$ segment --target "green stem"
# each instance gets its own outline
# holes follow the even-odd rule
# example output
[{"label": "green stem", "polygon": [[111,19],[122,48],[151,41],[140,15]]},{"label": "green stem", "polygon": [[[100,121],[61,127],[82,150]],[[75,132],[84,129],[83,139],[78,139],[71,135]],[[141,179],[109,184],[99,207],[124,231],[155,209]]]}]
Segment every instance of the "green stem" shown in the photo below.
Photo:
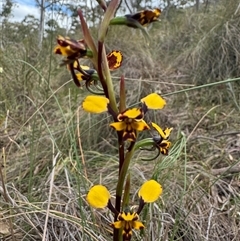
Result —
[{"label": "green stem", "polygon": [[[108,88],[105,80],[103,75],[102,64],[102,58],[103,54],[102,56],[103,48],[103,42],[98,42],[98,73],[99,79],[102,85],[106,98],[109,98]],[[111,99],[110,101],[110,107],[111,105]]]},{"label": "green stem", "polygon": [[117,107],[116,99],[111,76],[108,64],[105,48],[104,44],[102,47],[102,57],[103,71],[105,75],[107,88],[108,89],[108,93],[109,97],[108,97],[110,101],[110,105],[112,109],[115,113],[118,113],[119,111]]},{"label": "green stem", "polygon": [[131,177],[130,173],[128,173],[125,184],[123,197],[122,200],[122,210],[123,210],[129,206],[129,199],[130,189]]},{"label": "green stem", "polygon": [[[134,152],[134,148],[133,147],[131,151],[126,153],[122,167],[119,174],[119,177],[116,190],[116,197],[115,208],[119,211],[121,208],[121,199],[122,197],[123,187],[125,179],[127,173],[131,158],[132,158]],[[119,229],[114,229],[114,233],[113,238],[114,241],[120,241],[122,236],[119,232]],[[121,149],[119,147],[119,152],[120,150],[122,154],[122,150],[124,151],[124,149]],[[115,222],[116,220],[117,216],[116,218],[115,216]]]},{"label": "green stem", "polygon": [[[117,132],[118,136],[119,154],[119,172],[118,183],[120,179],[120,175],[121,171],[124,161],[124,145],[122,139],[122,132]],[[116,190],[115,208],[119,213],[121,210],[121,206],[122,192],[117,192],[117,188]],[[119,241],[120,239],[120,230],[118,229],[114,229],[113,238],[114,241]],[[117,215],[115,215],[114,220],[115,221],[117,221]]]},{"label": "green stem", "polygon": [[124,111],[125,109],[126,111],[126,100],[125,85],[124,77],[122,74],[120,81],[120,93],[119,97],[120,96],[119,111],[120,113]]},{"label": "green stem", "polygon": [[124,181],[127,173],[131,158],[132,158],[134,152],[134,148],[133,147],[131,151],[126,153],[124,161],[122,167],[120,171],[119,178],[116,190],[116,198],[119,197],[123,196],[122,195]]}]

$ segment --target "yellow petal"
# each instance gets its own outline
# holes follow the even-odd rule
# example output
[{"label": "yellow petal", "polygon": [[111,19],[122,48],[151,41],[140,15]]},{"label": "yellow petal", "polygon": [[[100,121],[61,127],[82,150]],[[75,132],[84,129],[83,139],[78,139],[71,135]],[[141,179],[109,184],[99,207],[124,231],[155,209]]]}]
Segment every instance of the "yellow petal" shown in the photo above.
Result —
[{"label": "yellow petal", "polygon": [[93,113],[99,113],[106,112],[108,109],[109,98],[108,100],[106,97],[100,96],[87,96],[83,102],[82,105],[83,109],[88,112]]},{"label": "yellow petal", "polygon": [[160,184],[154,180],[150,180],[146,182],[145,182],[141,187],[138,193],[138,196],[142,198],[145,203],[150,203],[156,201],[161,194],[162,192],[162,188]]},{"label": "yellow petal", "polygon": [[129,212],[125,213],[127,212],[123,212],[118,216],[121,216],[119,217],[125,221],[133,221],[133,219],[138,219],[138,217],[137,213],[131,213]]},{"label": "yellow petal", "polygon": [[119,229],[123,227],[124,222],[121,221],[117,221],[115,222],[110,225],[117,229]]},{"label": "yellow petal", "polygon": [[133,221],[133,228],[137,230],[145,228],[144,227],[144,226],[141,221]]},{"label": "yellow petal", "polygon": [[110,194],[106,187],[102,185],[94,185],[89,191],[86,198],[88,203],[93,207],[96,208],[105,208],[107,205],[110,198]]},{"label": "yellow petal", "polygon": [[80,65],[81,69],[85,70],[89,70],[91,68],[88,66],[84,65]]},{"label": "yellow petal", "polygon": [[167,128],[163,131],[158,125],[152,122],[151,124],[152,126],[159,134],[163,139],[168,139],[169,136],[173,128]]},{"label": "yellow petal", "polygon": [[145,130],[150,129],[150,128],[144,120],[140,120],[142,121],[135,121],[131,124],[133,129],[138,130],[136,131],[141,131]]},{"label": "yellow petal", "polygon": [[166,138],[167,139],[171,133],[171,130],[172,132],[173,128],[166,128],[164,131]]},{"label": "yellow petal", "polygon": [[[88,70],[91,68],[88,66],[84,65],[80,65],[80,68],[83,70]],[[76,70],[77,69],[79,64],[78,61],[74,61],[73,66]]]},{"label": "yellow petal", "polygon": [[166,102],[165,101],[160,95],[156,93],[153,93],[141,99],[141,102],[146,104],[145,105],[150,109],[161,109],[165,106]]},{"label": "yellow petal", "polygon": [[63,55],[63,56],[67,57],[73,55],[75,52],[71,50],[70,46],[63,47],[59,45],[57,45],[54,49],[54,53],[57,54]]},{"label": "yellow petal", "polygon": [[79,81],[82,81],[84,76],[82,73],[77,73],[76,76]]},{"label": "yellow petal", "polygon": [[125,111],[121,114],[118,116],[123,116],[127,117],[131,119],[135,119],[143,114],[142,113],[142,112],[140,108],[131,108],[133,109],[129,109]]},{"label": "yellow petal", "polygon": [[167,139],[165,137],[165,134],[161,128],[156,124],[152,122],[151,124],[152,126],[159,134],[163,139]]},{"label": "yellow petal", "polygon": [[125,130],[127,125],[126,124],[123,120],[122,122],[115,122],[110,124],[110,126],[114,128],[116,131],[120,131]]}]

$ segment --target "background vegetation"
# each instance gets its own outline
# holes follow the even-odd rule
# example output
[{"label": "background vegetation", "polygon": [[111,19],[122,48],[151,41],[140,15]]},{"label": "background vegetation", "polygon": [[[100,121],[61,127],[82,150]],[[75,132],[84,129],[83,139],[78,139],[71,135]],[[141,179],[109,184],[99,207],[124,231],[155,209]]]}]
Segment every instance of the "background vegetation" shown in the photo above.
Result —
[{"label": "background vegetation", "polygon": [[[240,37],[240,5],[234,0],[223,0],[213,4],[201,4],[197,12],[195,8],[169,8],[163,12],[160,23],[153,24],[149,31],[151,41],[148,46],[140,31],[123,27],[110,27],[106,44],[107,50],[118,49],[124,53],[124,63],[120,70],[113,73],[117,92],[119,75],[124,74],[126,79],[128,100],[128,104],[134,104],[143,96],[153,91],[159,92],[167,99],[167,105],[161,113],[152,116],[161,127],[175,127],[171,138],[173,145],[169,156],[150,162],[145,162],[140,159],[148,154],[142,151],[137,154],[131,164],[132,180],[132,205],[137,204],[136,192],[144,180],[156,176],[164,188],[162,199],[143,213],[142,219],[150,223],[144,232],[136,235],[136,240],[227,241],[239,240],[240,202],[239,198],[240,184],[239,180],[240,162]],[[37,22],[32,18],[27,18],[26,23],[13,23],[6,21],[1,31],[3,42],[0,52],[0,67],[4,68],[0,76],[0,147],[1,151],[0,212],[0,239],[5,240],[111,240],[109,221],[113,219],[108,211],[98,211],[93,213],[85,201],[86,192],[92,184],[103,183],[110,190],[115,190],[117,157],[115,133],[108,127],[109,119],[107,115],[94,116],[84,113],[80,106],[82,100],[87,93],[85,89],[77,89],[65,68],[59,67],[60,57],[53,55],[56,34],[65,35],[65,30],[60,28],[49,29],[39,50]],[[79,28],[70,36],[80,39],[81,35]],[[96,37],[97,29],[92,26],[91,31]],[[183,90],[197,86],[203,87],[187,91]]]}]

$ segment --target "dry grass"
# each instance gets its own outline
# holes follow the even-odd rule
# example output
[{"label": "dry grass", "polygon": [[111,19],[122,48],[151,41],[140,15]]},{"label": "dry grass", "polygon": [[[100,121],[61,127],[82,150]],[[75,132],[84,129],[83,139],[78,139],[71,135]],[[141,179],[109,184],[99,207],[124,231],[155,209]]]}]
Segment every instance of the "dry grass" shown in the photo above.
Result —
[{"label": "dry grass", "polygon": [[[92,184],[101,183],[108,187],[113,197],[116,184],[118,164],[115,133],[107,127],[110,120],[107,115],[94,116],[84,113],[78,107],[85,95],[85,91],[76,89],[72,82],[66,83],[70,79],[65,70],[57,68],[58,58],[52,57],[48,48],[41,52],[30,56],[31,50],[23,45],[18,52],[15,46],[9,45],[6,53],[0,60],[0,67],[4,67],[4,73],[0,75],[0,145],[2,154],[0,188],[0,239],[8,240],[111,240],[109,224],[112,220],[112,214],[106,210],[93,212],[86,203],[85,198],[86,192]],[[140,159],[150,154],[140,150],[136,153],[131,163],[132,184],[130,205],[137,205],[138,201],[136,191],[144,180],[154,177],[158,179],[164,188],[163,196],[159,202],[144,209],[141,218],[150,222],[142,235],[138,232],[134,235],[136,240],[227,241],[239,240],[239,232],[240,184],[239,180],[240,164],[240,125],[239,121],[240,101],[240,81],[233,82],[167,96],[167,107],[160,113],[149,113],[147,120],[153,120],[164,127],[173,126],[174,130],[172,137],[173,145],[170,155],[165,158],[161,157],[152,162],[145,162]],[[189,10],[179,10],[149,30],[152,40],[149,47],[137,29],[128,31],[122,27],[111,28],[108,33],[107,50],[118,49],[122,50],[125,58],[123,68],[113,74],[117,92],[119,76],[123,73],[126,79],[129,105],[136,103],[141,97],[153,91],[160,91],[163,95],[194,86],[240,76],[239,69],[239,23],[240,12],[237,1],[232,0],[196,13]],[[130,38],[134,45],[129,44]]]}]

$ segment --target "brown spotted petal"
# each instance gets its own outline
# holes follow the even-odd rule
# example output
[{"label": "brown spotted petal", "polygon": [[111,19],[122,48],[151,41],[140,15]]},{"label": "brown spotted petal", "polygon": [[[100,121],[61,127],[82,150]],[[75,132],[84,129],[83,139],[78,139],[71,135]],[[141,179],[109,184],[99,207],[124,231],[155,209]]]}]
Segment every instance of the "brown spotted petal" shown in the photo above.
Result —
[{"label": "brown spotted petal", "polygon": [[123,58],[123,56],[121,52],[117,50],[114,50],[108,54],[107,57],[109,68],[110,70],[114,70],[119,68],[121,66]]},{"label": "brown spotted petal", "polygon": [[157,8],[156,8],[152,10],[145,10],[138,12],[134,14],[132,14],[124,15],[128,18],[130,18],[136,20],[143,26],[145,26],[155,21],[158,21],[158,19],[161,13],[161,10]]},{"label": "brown spotted petal", "polygon": [[59,44],[55,47],[54,52],[55,54],[59,54],[64,56],[68,58],[69,59],[75,59],[86,56],[87,51],[86,46],[84,40],[77,40],[71,39],[68,37],[64,37],[59,35],[57,38],[57,43]]}]

